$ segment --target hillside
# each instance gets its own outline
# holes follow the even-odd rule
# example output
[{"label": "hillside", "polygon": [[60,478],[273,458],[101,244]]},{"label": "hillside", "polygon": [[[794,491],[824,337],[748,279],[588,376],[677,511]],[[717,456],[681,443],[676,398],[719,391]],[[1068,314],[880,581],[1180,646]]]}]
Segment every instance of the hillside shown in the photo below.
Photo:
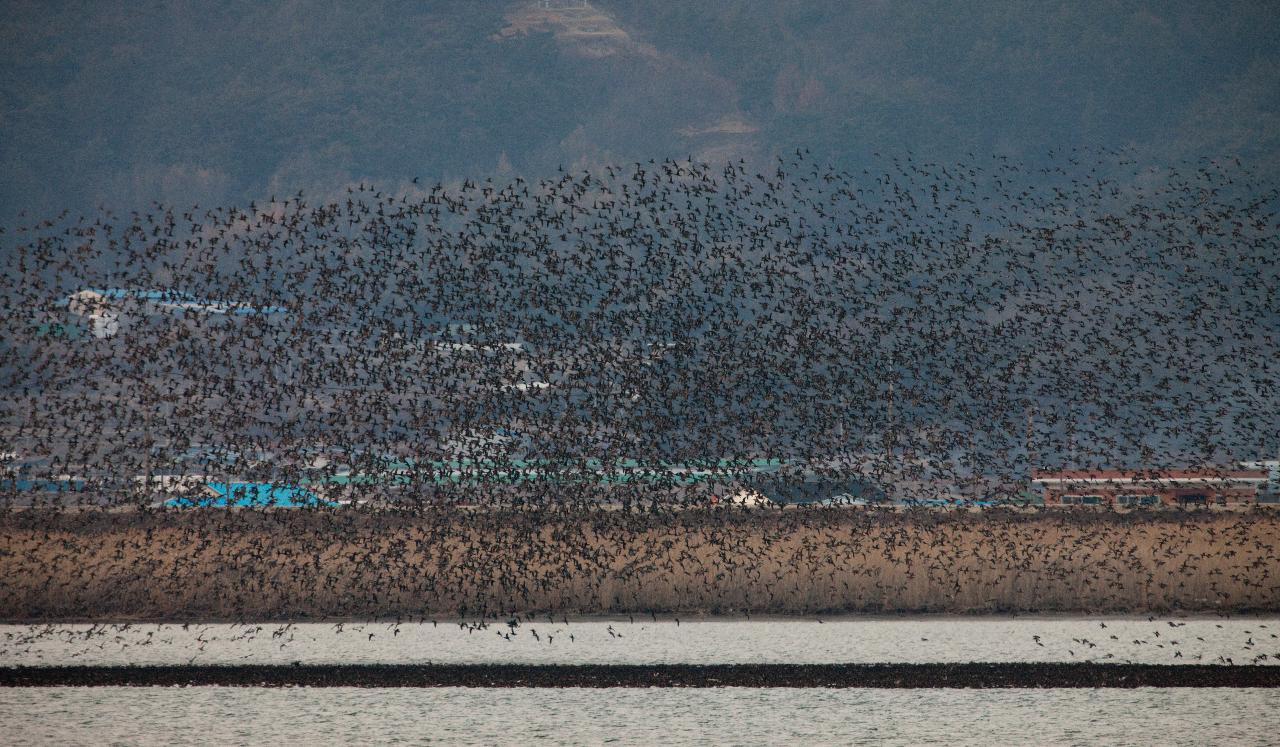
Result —
[{"label": "hillside", "polygon": [[181,204],[242,202],[303,189],[324,194],[361,179],[394,189],[417,177],[430,180],[513,173],[542,175],[557,169],[691,155],[702,160],[763,159],[806,146],[816,159],[846,168],[868,164],[874,151],[955,162],[970,153],[1006,153],[1033,164],[1051,149],[1128,148],[1139,162],[1163,164],[1200,156],[1239,155],[1264,177],[1280,173],[1276,121],[1280,95],[1280,58],[1273,13],[1263,3],[1239,3],[1226,10],[1197,3],[985,3],[961,10],[944,3],[874,4],[756,0],[707,4],[603,1],[591,3],[386,3],[374,9],[338,2],[307,2],[288,10],[241,4],[172,4],[158,11],[87,3],[9,6],[0,21],[0,220],[10,224],[22,209],[40,215],[107,205],[127,209],[157,199]]}]

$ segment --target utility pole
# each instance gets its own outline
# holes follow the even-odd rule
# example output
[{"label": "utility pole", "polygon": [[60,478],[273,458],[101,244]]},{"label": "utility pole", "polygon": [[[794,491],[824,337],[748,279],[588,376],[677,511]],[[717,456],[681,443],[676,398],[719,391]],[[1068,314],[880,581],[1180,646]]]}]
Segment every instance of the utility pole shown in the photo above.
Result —
[{"label": "utility pole", "polygon": [[1032,434],[1033,430],[1033,417],[1032,406],[1028,403],[1025,414],[1026,420],[1024,440],[1024,446],[1028,467],[1026,489],[1028,493],[1033,492],[1035,485],[1035,472],[1037,468],[1037,461],[1036,454],[1033,448]]},{"label": "utility pole", "polygon": [[885,446],[887,459],[891,461],[894,455],[894,439],[895,433],[894,410],[895,400],[894,377],[894,370],[896,363],[896,356],[891,356],[887,400],[887,425],[885,437]]},{"label": "utility pole", "polygon": [[1034,470],[1036,466],[1036,457],[1032,443],[1033,421],[1033,413],[1032,408],[1029,404],[1026,409],[1025,420],[1024,451],[1025,449],[1030,470]]}]

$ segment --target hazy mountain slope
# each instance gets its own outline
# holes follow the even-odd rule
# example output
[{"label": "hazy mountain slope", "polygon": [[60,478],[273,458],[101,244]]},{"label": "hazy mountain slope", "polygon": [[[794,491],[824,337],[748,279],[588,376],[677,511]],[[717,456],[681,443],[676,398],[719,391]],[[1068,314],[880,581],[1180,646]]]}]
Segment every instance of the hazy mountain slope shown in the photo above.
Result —
[{"label": "hazy mountain slope", "polygon": [[304,188],[315,193],[361,178],[394,187],[418,176],[431,180],[501,172],[544,173],[566,166],[688,155],[711,160],[763,157],[808,146],[816,158],[848,167],[862,165],[875,149],[949,160],[995,150],[1034,160],[1054,146],[1135,146],[1138,157],[1153,161],[1221,154],[1242,155],[1264,176],[1280,172],[1275,121],[1280,105],[1280,47],[1273,13],[1264,2],[1209,7],[1198,3],[984,3],[962,9],[947,3],[858,4],[769,0],[694,4],[644,0],[547,11],[538,3],[385,3],[374,9],[340,2],[296,2],[268,8],[259,4],[178,2],[124,9],[103,3],[7,4],[0,21],[0,217],[9,222],[20,209],[42,214],[104,202],[126,208],[156,198],[181,203],[241,201]]}]

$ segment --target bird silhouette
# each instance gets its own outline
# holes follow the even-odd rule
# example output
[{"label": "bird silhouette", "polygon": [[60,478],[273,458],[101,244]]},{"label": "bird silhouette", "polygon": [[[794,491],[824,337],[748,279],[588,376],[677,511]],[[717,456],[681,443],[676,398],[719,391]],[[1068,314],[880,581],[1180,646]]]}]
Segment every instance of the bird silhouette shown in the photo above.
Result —
[{"label": "bird silhouette", "polygon": [[[803,147],[784,158],[714,164],[669,159],[560,170],[545,179],[472,176],[398,194],[362,182],[315,200],[287,192],[240,207],[164,206],[33,221],[3,232],[3,385],[5,548],[0,603],[21,615],[249,620],[396,619],[455,613],[470,635],[491,622],[506,641],[535,613],[657,613],[1040,609],[1060,605],[1096,612],[1130,611],[1142,604],[1193,609],[1274,608],[1274,517],[1256,512],[1138,509],[1119,515],[1026,507],[1033,468],[1219,471],[1276,453],[1280,427],[1277,190],[1234,161],[1196,160],[1148,172],[1129,151],[1098,150],[1035,169],[1003,155],[944,164],[888,153],[859,174],[817,163]],[[990,506],[980,515],[910,505]],[[1156,631],[1132,645],[1166,645]]]}]

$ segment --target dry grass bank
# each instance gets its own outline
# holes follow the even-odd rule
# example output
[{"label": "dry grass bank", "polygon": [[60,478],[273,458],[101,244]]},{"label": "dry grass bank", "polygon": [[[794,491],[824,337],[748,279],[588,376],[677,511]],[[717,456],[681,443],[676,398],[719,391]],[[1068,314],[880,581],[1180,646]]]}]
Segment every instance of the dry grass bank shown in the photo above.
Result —
[{"label": "dry grass bank", "polygon": [[1275,576],[1280,519],[1274,512],[1214,514],[975,513],[826,511],[762,512],[691,511],[658,517],[606,513],[572,516],[509,512],[411,515],[347,510],[333,513],[277,512],[196,512],[149,515],[93,512],[52,514],[21,512],[0,516],[0,617],[11,620],[127,619],[270,619],[474,615],[483,611],[801,613],[824,611],[901,612],[1135,612],[1181,610],[1280,611],[1280,581]]}]

